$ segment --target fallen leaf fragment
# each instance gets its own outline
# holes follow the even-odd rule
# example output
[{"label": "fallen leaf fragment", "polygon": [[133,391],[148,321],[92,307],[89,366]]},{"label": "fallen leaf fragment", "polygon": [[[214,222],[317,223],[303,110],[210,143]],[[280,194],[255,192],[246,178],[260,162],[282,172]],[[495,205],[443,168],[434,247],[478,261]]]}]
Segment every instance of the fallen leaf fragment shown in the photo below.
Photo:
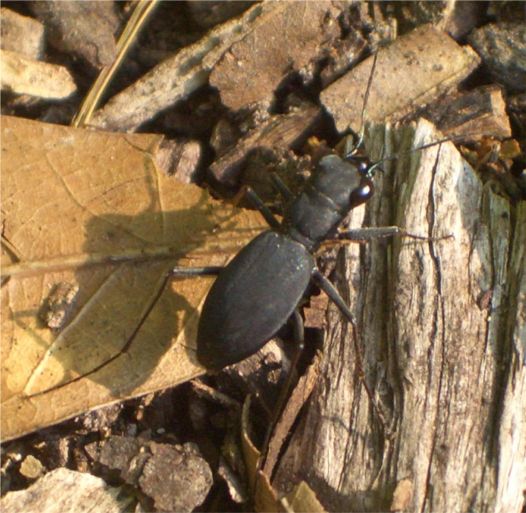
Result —
[{"label": "fallen leaf fragment", "polygon": [[[258,472],[257,477],[257,486],[254,499],[255,506],[255,510],[259,512],[270,512],[275,513],[283,511],[283,505],[279,499],[268,478],[265,474]],[[289,511],[286,508],[285,511]]]},{"label": "fallen leaf fragment", "polygon": [[[162,136],[106,133],[46,124],[4,116],[2,126],[3,157],[2,164],[3,247],[10,248],[4,255],[2,298],[2,436],[8,440],[97,407],[178,384],[205,371],[195,360],[194,347],[199,309],[214,278],[165,279],[172,266],[223,265],[265,226],[259,213],[235,210],[211,200],[206,192],[196,186],[183,185],[156,168],[154,161]],[[60,282],[79,288],[72,303],[68,304],[67,321],[60,329],[51,330],[41,319],[40,312],[51,290]]]},{"label": "fallen leaf fragment", "polygon": [[256,511],[272,512],[276,512],[281,510],[277,495],[266,475],[258,470],[258,465],[261,454],[257,447],[253,443],[250,434],[250,425],[249,416],[250,412],[251,396],[248,395],[243,405],[241,420],[241,442],[250,489],[254,496],[254,503]]},{"label": "fallen leaf fragment", "polygon": [[286,506],[288,511],[295,512],[303,512],[322,513],[326,511],[319,501],[315,493],[305,481],[301,481],[282,501]]},{"label": "fallen leaf fragment", "polygon": [[249,433],[250,425],[249,416],[250,412],[251,396],[248,394],[243,405],[241,419],[241,442],[243,454],[248,475],[248,479],[251,490],[254,490],[256,482],[256,474],[258,463],[261,453],[253,443]]}]

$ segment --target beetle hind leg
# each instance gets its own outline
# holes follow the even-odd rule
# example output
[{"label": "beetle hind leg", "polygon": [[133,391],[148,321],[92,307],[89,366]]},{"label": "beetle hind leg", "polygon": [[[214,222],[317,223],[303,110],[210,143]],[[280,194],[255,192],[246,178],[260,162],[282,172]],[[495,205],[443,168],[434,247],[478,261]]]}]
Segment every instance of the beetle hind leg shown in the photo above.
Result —
[{"label": "beetle hind leg", "polygon": [[[258,465],[258,469],[265,468],[265,472],[271,473],[276,461],[268,461],[270,452],[271,442],[272,437],[279,423],[298,377],[297,367],[304,348],[304,323],[297,307],[292,314],[294,341],[296,349],[290,363],[289,369],[286,372],[286,378],[277,398],[261,450],[261,456]],[[276,459],[274,455],[269,459]],[[266,468],[270,465],[270,469]]]},{"label": "beetle hind leg", "polygon": [[361,381],[375,413],[381,425],[384,432],[388,437],[391,433],[391,430],[387,424],[385,416],[381,407],[376,401],[373,393],[365,379],[365,373],[363,363],[362,352],[358,342],[358,329],[352,313],[346,303],[332,283],[315,268],[312,277],[313,281],[318,287],[326,293],[329,298],[339,309],[350,324],[353,332],[353,338],[356,356],[356,367]]}]

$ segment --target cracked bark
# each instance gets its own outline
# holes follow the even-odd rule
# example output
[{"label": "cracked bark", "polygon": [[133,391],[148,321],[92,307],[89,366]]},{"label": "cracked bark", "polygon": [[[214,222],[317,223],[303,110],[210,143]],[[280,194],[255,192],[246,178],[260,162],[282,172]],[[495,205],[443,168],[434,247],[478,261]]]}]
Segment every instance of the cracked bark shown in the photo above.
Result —
[{"label": "cracked bark", "polygon": [[[335,279],[358,320],[359,342],[363,349],[366,378],[392,428],[389,438],[375,416],[356,372],[351,330],[343,323],[335,307],[329,308],[321,377],[278,468],[274,483],[283,492],[304,479],[328,511],[379,511],[405,507],[404,511],[521,511],[526,478],[526,373],[524,365],[526,330],[526,207],[520,204],[513,210],[508,201],[494,193],[490,184],[483,185],[449,143],[401,156],[397,162],[385,162],[385,173],[375,178],[377,193],[365,210],[353,211],[352,226],[397,224],[410,232],[435,238],[428,243],[400,237],[388,243],[379,240],[362,247],[353,244],[341,252]],[[373,157],[384,144],[390,154],[403,152],[413,140],[413,133],[407,129],[384,136],[378,128],[368,144]],[[415,148],[437,136],[429,123],[420,123],[414,136]],[[451,233],[455,238],[438,239]]]}]

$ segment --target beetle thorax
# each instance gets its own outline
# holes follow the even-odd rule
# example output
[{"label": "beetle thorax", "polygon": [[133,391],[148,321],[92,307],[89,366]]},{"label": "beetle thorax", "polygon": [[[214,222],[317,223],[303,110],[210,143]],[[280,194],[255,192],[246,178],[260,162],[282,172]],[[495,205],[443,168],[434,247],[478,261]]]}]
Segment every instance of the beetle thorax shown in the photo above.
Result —
[{"label": "beetle thorax", "polygon": [[349,212],[355,206],[352,194],[364,188],[364,178],[353,164],[345,161],[336,155],[328,155],[321,160],[303,190],[290,205],[285,214],[284,226],[291,237],[307,246],[311,251],[319,246],[320,242],[331,236]]}]

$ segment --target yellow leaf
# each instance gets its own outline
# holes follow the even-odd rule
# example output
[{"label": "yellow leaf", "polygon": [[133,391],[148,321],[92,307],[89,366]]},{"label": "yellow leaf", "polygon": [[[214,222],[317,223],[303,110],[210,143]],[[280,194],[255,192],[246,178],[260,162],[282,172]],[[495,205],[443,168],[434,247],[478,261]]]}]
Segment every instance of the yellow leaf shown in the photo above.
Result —
[{"label": "yellow leaf", "polygon": [[[151,134],[120,134],[90,131],[8,117],[2,118],[2,438],[10,439],[110,403],[176,385],[205,371],[195,359],[195,336],[199,311],[213,279],[201,277],[169,280],[163,289],[166,274],[174,266],[223,265],[265,226],[257,212],[235,210],[211,199],[206,192],[194,185],[182,185],[155,167],[153,157],[163,137]],[[44,310],[54,305],[58,311],[46,316]],[[58,291],[65,298],[49,298]]]}]

